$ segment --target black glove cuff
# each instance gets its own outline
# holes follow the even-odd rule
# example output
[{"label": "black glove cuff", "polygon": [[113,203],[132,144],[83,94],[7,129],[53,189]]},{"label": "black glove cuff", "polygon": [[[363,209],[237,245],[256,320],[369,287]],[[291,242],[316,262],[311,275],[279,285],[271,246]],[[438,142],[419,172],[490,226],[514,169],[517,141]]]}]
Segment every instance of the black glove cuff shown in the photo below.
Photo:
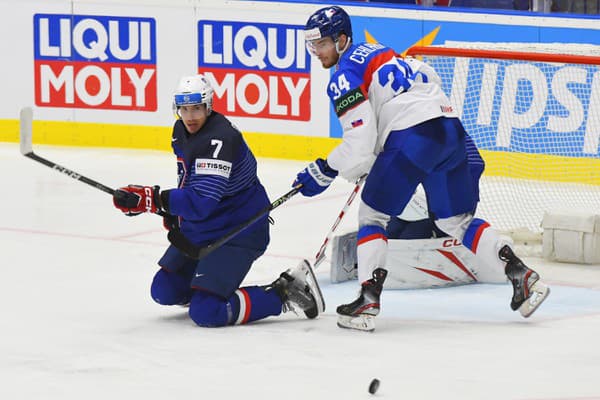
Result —
[{"label": "black glove cuff", "polygon": [[161,207],[165,212],[170,213],[169,201],[170,193],[171,190],[165,190],[161,192],[160,191],[159,201],[159,205],[160,203]]}]

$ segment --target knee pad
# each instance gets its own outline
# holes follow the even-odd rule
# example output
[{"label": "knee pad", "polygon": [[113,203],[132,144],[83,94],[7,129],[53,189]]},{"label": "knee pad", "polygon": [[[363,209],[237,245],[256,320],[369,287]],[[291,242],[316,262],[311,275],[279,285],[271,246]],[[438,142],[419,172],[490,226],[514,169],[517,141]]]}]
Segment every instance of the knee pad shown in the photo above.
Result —
[{"label": "knee pad", "polygon": [[227,325],[231,318],[232,313],[230,303],[222,298],[205,292],[195,291],[191,298],[189,310],[189,317],[198,325],[204,327],[219,327]]},{"label": "knee pad", "polygon": [[163,305],[169,305],[186,304],[190,301],[191,293],[190,282],[180,274],[173,272],[169,272],[161,268],[155,275],[151,287],[151,296],[156,303]]}]

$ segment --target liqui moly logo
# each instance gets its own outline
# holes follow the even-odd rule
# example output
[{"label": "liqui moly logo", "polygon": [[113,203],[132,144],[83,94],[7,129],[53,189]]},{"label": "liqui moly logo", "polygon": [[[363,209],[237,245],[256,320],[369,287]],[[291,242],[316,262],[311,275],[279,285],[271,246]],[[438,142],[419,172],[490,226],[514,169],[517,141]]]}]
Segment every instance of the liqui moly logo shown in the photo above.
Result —
[{"label": "liqui moly logo", "polygon": [[154,111],[157,107],[156,72],[156,24],[154,19],[149,18],[78,15],[35,14],[34,22],[35,104],[41,107],[60,107]]},{"label": "liqui moly logo", "polygon": [[303,26],[261,23],[216,21],[202,20],[198,22],[199,48],[198,71],[207,77],[215,89],[214,108],[225,114],[235,116],[308,121],[310,117],[310,60],[304,42]]}]

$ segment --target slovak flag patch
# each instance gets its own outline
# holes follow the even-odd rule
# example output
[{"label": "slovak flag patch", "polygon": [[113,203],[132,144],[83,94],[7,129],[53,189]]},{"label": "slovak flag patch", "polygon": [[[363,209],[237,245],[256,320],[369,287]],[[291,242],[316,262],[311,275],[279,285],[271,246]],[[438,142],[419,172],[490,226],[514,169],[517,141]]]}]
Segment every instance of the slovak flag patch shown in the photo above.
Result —
[{"label": "slovak flag patch", "polygon": [[351,124],[352,127],[355,128],[360,126],[363,125],[363,120],[361,119],[357,119],[359,120],[352,121]]}]

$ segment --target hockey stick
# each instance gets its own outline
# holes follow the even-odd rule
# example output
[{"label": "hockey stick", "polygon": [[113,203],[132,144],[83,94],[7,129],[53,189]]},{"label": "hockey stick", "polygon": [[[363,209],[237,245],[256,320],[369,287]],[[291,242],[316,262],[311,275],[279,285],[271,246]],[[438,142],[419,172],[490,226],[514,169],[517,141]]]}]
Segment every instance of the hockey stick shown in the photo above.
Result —
[{"label": "hockey stick", "polygon": [[[189,257],[196,259],[200,259],[206,256],[230,240],[265,215],[285,202],[294,195],[299,192],[301,185],[297,185],[290,191],[259,211],[251,218],[232,230],[232,231],[220,239],[206,246],[196,246],[187,239],[179,229],[174,229],[170,230],[167,236],[169,241],[177,248]],[[43,164],[76,180],[83,182],[102,191],[114,196],[115,190],[65,167],[55,163],[34,153],[32,147],[32,127],[33,111],[29,106],[21,110],[20,115],[20,150],[23,155],[27,157]],[[161,216],[166,216],[167,214],[161,211],[156,213]]]},{"label": "hockey stick", "polygon": [[189,257],[200,260],[205,257],[223,245],[246,229],[251,225],[284,203],[300,191],[302,185],[300,184],[293,187],[293,189],[277,199],[267,206],[260,210],[247,220],[236,227],[223,237],[205,246],[198,246],[194,245],[189,242],[185,243],[180,242],[179,236],[182,236],[181,232],[177,231],[170,231],[168,235],[170,241],[180,250]]},{"label": "hockey stick", "polygon": [[72,178],[78,180],[105,192],[114,196],[115,190],[69,169],[37,155],[33,152],[32,145],[32,127],[33,111],[29,106],[20,110],[20,152],[25,156],[47,166]]},{"label": "hockey stick", "polygon": [[[20,152],[25,156],[64,174],[69,177],[87,184],[108,194],[115,195],[115,190],[65,167],[55,163],[34,153],[32,146],[32,129],[33,111],[29,106],[20,110]],[[187,248],[194,245],[181,233],[180,229],[173,229],[169,231],[168,238],[173,245],[182,251]],[[170,216],[171,215],[159,210],[156,214],[162,217]]]},{"label": "hockey stick", "polygon": [[325,251],[334,233],[359,191],[366,178],[367,175],[365,174],[358,179],[354,188],[339,214],[316,255],[315,260],[313,266],[316,269],[319,264],[325,259]]},{"label": "hockey stick", "polygon": [[[311,268],[309,261],[303,260],[300,264],[306,262],[311,270],[310,275],[314,281],[319,292],[319,297],[323,298],[321,291],[318,285],[317,280],[314,274],[314,270],[318,267],[325,258],[325,251],[334,233],[359,191],[367,175],[365,174],[358,179],[355,186],[330,230],[315,257],[315,260]],[[322,300],[317,306],[319,310],[319,313],[323,313],[325,309],[325,304]]]}]

